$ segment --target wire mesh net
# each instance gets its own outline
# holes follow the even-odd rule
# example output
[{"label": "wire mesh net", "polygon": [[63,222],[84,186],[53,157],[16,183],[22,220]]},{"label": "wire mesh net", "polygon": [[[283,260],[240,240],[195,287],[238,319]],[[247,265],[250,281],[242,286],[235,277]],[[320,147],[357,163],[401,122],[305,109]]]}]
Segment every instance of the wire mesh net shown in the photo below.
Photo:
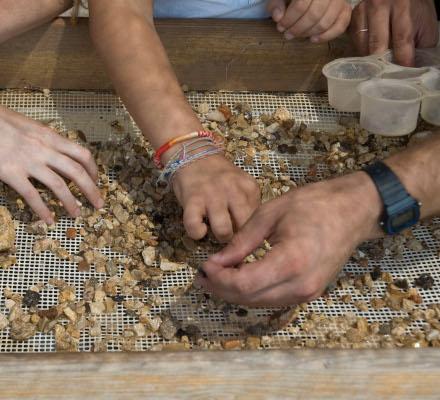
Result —
[{"label": "wire mesh net", "polygon": [[[140,133],[118,97],[109,93],[73,92],[58,91],[46,96],[38,92],[5,91],[0,93],[1,104],[37,120],[46,122],[55,120],[67,129],[79,129],[86,133],[89,141],[107,140],[112,138],[111,123],[116,120],[133,136]],[[163,305],[152,307],[151,312],[158,315],[167,309],[182,322],[199,326],[204,339],[215,340],[244,337],[246,328],[264,321],[273,313],[274,309],[252,309],[244,316],[234,312],[226,313],[220,310],[212,310],[208,313],[203,310],[203,304],[192,295],[177,298],[168,290],[174,286],[183,286],[192,280],[193,274],[188,268],[163,276],[163,284],[158,288],[144,288],[147,295],[160,295],[163,301]],[[190,92],[186,97],[196,108],[199,103],[208,103],[213,109],[223,103],[232,105],[241,101],[252,106],[254,115],[273,112],[280,107],[286,107],[298,122],[305,122],[312,130],[331,131],[338,129],[339,116],[352,114],[339,112],[331,108],[325,95],[306,94],[226,93],[200,93]],[[80,273],[75,264],[58,258],[48,251],[37,255],[32,252],[34,236],[25,232],[22,223],[17,230],[16,242],[18,263],[7,270],[0,272],[0,289],[9,286],[15,293],[24,294],[29,287],[38,283],[46,283],[52,278],[57,277],[77,286],[77,299],[81,299],[80,289],[84,281],[94,277],[102,281],[107,277],[94,271]],[[378,264],[383,271],[390,271],[394,278],[406,278],[411,284],[421,273],[429,272],[436,282],[440,281],[440,260],[438,256],[439,245],[426,226],[422,226],[414,232],[417,239],[424,243],[425,251],[415,252],[405,249],[402,261],[386,256],[380,261],[371,260],[368,270],[353,262],[348,262],[343,270],[354,275],[364,274]],[[386,283],[378,280],[375,284],[379,290],[374,294],[362,294],[352,288],[336,290],[330,293],[331,305],[323,297],[308,305],[308,312],[335,318],[350,313],[367,318],[368,322],[388,323],[391,318],[409,314],[384,308],[374,311],[370,305],[367,312],[360,312],[354,305],[354,301],[362,300],[369,304],[371,297],[382,297]],[[0,332],[0,352],[55,352],[55,342],[52,334],[38,333],[27,341],[19,342],[9,339],[9,328]],[[271,334],[272,341],[263,348],[279,348],[290,347],[293,339],[323,339],[329,331],[341,332],[341,328],[334,323],[309,332],[290,328]],[[120,335],[129,327],[138,322],[137,318],[126,314],[120,303],[116,313],[95,316],[101,323],[103,339]],[[66,229],[72,226],[72,220],[64,218],[57,225],[56,231],[49,232],[48,236],[61,242],[61,246],[71,254],[77,253],[82,238],[67,239],[65,235]],[[59,290],[48,286],[41,293],[40,307],[46,309],[58,303]],[[160,336],[150,335],[137,340],[133,350],[143,351],[164,340]],[[419,306],[423,309],[431,303],[440,303],[440,291],[419,289],[425,302]],[[242,160],[236,161],[238,165],[254,176],[260,176],[262,164],[257,155],[254,167],[244,166]],[[91,338],[85,330],[81,335],[79,350],[90,351],[96,338]],[[289,165],[288,174],[295,180],[305,176],[308,171],[305,167]],[[275,174],[280,175],[277,159],[286,155],[272,153],[268,160]],[[107,345],[109,352],[122,350],[118,341],[109,340]],[[99,250],[110,258],[123,257],[107,248]],[[351,294],[354,300],[348,304],[337,300],[345,294]],[[7,314],[3,294],[0,300],[0,311]],[[310,158],[310,154],[295,154],[295,158]],[[305,321],[303,312],[295,325],[300,325]],[[411,327],[422,327],[422,322],[416,321]],[[376,348],[378,344],[373,340],[367,346]],[[205,253],[195,255],[200,259],[207,258]],[[5,203],[0,197],[0,205]]]}]

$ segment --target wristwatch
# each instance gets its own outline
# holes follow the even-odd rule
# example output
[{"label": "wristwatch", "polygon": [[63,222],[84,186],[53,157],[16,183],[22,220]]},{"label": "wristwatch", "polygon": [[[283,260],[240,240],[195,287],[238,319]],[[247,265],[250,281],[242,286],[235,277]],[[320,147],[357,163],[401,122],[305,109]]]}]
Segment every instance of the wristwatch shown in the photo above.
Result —
[{"label": "wristwatch", "polygon": [[399,179],[389,167],[384,162],[377,162],[362,170],[369,175],[375,184],[379,192],[384,204],[384,214],[380,223],[384,232],[391,235],[396,234],[416,224],[420,217],[420,209],[421,203],[414,199],[407,191]]}]

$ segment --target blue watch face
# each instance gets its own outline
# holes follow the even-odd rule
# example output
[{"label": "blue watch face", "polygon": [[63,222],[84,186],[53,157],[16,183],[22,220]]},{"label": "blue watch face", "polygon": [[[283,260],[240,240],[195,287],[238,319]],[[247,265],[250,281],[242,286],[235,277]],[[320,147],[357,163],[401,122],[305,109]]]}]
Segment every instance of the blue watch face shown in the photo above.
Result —
[{"label": "blue watch face", "polygon": [[415,202],[410,208],[394,214],[392,215],[388,215],[387,220],[388,234],[394,234],[398,233],[415,224],[419,219],[419,205]]}]

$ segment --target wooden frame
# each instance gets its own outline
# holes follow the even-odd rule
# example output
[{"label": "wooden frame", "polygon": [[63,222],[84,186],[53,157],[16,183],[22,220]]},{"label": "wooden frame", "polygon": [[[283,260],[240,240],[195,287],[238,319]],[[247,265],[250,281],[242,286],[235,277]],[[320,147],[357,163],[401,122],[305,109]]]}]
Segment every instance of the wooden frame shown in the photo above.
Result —
[{"label": "wooden frame", "polygon": [[[303,91],[326,91],[326,83],[321,73],[322,67],[335,58],[355,54],[350,41],[346,36],[327,44],[313,44],[307,40],[284,41],[271,20],[158,20],[155,25],[181,83],[185,83],[193,90]],[[90,90],[112,89],[111,83],[103,69],[89,37],[87,19],[81,19],[77,25],[71,25],[68,19],[58,18],[51,23],[35,29],[5,43],[0,46],[0,88],[19,88],[30,86],[53,89]]]},{"label": "wooden frame", "polygon": [[343,400],[366,399],[439,399],[440,349],[424,349],[378,350],[329,350],[315,349],[271,351],[177,352],[130,353],[20,354],[5,354],[0,357],[0,399],[92,399],[96,400],[127,399],[251,399],[334,399]]}]

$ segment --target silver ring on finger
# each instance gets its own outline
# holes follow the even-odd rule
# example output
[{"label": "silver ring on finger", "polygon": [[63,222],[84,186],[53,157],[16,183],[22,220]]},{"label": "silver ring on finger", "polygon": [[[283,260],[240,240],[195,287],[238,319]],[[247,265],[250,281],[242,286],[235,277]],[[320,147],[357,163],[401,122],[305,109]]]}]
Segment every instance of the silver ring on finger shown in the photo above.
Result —
[{"label": "silver ring on finger", "polygon": [[367,28],[363,28],[365,29],[361,29],[356,32],[355,35],[357,35],[361,33],[366,33],[370,30]]}]

